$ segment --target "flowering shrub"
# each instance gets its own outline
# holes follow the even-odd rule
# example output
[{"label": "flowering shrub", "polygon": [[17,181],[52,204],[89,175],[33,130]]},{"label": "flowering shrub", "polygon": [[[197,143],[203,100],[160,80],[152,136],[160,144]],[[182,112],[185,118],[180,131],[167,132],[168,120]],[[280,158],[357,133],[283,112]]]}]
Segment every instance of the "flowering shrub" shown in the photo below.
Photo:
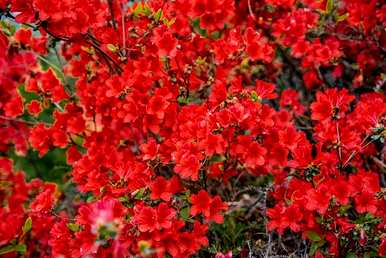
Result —
[{"label": "flowering shrub", "polygon": [[386,255],[386,235],[385,162],[386,112],[385,91],[386,6],[376,0],[155,0],[135,3],[122,0],[0,0],[0,253],[6,257],[187,257],[246,257],[294,254],[298,256],[333,257],[377,257]]}]

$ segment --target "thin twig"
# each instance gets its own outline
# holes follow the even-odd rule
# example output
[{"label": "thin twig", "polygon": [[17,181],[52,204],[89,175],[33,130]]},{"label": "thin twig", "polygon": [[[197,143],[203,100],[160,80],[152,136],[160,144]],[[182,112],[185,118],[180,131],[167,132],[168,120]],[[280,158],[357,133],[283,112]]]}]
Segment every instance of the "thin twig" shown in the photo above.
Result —
[{"label": "thin twig", "polygon": [[253,12],[251,5],[251,1],[249,0],[248,1],[248,8],[249,12],[255,22],[257,20]]},{"label": "thin twig", "polygon": [[370,141],[365,145],[359,149],[359,151],[357,150],[352,152],[349,157],[343,165],[343,168],[345,168],[348,164],[354,157],[358,152],[363,150],[370,144],[375,140],[372,140]]},{"label": "thin twig", "polygon": [[342,157],[341,140],[339,127],[339,123],[337,120],[336,125],[337,141],[338,141],[337,143],[337,147],[339,162],[339,169],[341,172],[342,168]]},{"label": "thin twig", "polygon": [[[95,38],[92,37],[90,33],[84,35],[86,42],[96,49],[102,56],[105,60],[109,66],[111,68],[112,68],[111,63],[113,64],[116,72],[119,73],[120,73],[123,71],[119,64],[109,55],[102,50],[99,46],[99,42],[95,41]],[[87,37],[91,39],[90,41],[86,39],[88,38]],[[112,69],[113,70],[114,72],[114,69]]]},{"label": "thin twig", "polygon": [[124,56],[127,57],[126,46],[126,36],[125,19],[125,11],[122,4],[121,5],[121,20],[122,26],[121,24],[122,30],[122,45],[125,52],[124,51]]},{"label": "thin twig", "polygon": [[108,4],[111,17],[112,23],[114,29],[117,30],[117,23],[115,19],[115,16],[113,6],[113,0],[108,0]]},{"label": "thin twig", "polygon": [[23,123],[31,125],[43,124],[47,126],[51,126],[51,124],[43,122],[38,121],[40,122],[29,121],[17,118],[5,117],[7,116],[0,115],[0,119],[1,119],[9,121]]},{"label": "thin twig", "polygon": [[382,172],[385,173],[386,173],[386,164],[385,164],[380,160],[377,158],[373,156],[371,158],[374,162],[376,165],[380,167]]}]

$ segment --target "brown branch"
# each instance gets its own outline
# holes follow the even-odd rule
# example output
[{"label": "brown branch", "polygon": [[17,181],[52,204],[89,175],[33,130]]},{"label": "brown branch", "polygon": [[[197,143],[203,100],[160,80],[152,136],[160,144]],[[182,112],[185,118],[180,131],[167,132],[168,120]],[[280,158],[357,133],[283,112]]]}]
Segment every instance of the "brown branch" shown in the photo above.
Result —
[{"label": "brown branch", "polygon": [[115,16],[113,6],[113,0],[108,0],[107,3],[108,1],[109,12],[110,12],[112,24],[114,29],[117,31],[117,23],[115,19]]},{"label": "brown branch", "polygon": [[339,169],[341,172],[342,168],[342,157],[341,140],[339,127],[339,123],[337,120],[336,125],[337,141],[338,141],[337,143],[337,147],[339,162]]},{"label": "brown branch", "polygon": [[47,126],[51,126],[51,124],[44,122],[36,121],[38,122],[23,120],[23,119],[7,117],[2,115],[0,115],[0,119],[12,122],[25,123],[25,124],[34,125],[43,124]]},{"label": "brown branch", "polygon": [[384,173],[386,173],[386,164],[382,162],[382,161],[377,158],[373,156],[371,158],[374,162],[381,170]]},{"label": "brown branch", "polygon": [[[82,36],[84,37],[86,42],[96,49],[99,54],[101,54],[112,71],[115,71],[116,73],[120,73],[123,71],[119,64],[109,55],[100,48],[100,43],[89,33],[85,35]],[[114,67],[116,69],[113,69],[113,65]],[[88,40],[88,38],[90,39],[92,40]]]},{"label": "brown branch", "polygon": [[358,153],[363,150],[375,140],[371,140],[362,147],[360,147],[359,151],[357,150],[353,151],[350,155],[348,159],[347,159],[343,165],[343,168],[345,168],[348,164],[355,156]]}]

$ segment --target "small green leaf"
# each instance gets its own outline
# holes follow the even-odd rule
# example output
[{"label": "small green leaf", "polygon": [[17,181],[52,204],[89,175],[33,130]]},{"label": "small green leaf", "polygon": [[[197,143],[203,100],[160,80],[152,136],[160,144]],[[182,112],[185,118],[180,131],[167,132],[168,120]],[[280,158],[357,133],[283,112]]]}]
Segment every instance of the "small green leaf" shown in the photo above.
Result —
[{"label": "small green leaf", "polygon": [[115,45],[111,44],[107,44],[108,51],[109,50],[112,52],[117,52],[118,49]]},{"label": "small green leaf", "polygon": [[8,245],[0,249],[0,255],[4,255],[8,253],[15,252],[24,253],[28,250],[27,249],[26,245],[22,244],[17,244],[19,245],[10,244],[12,245]]},{"label": "small green leaf", "polygon": [[25,244],[20,244],[15,246],[15,251],[21,253],[25,253],[27,250],[27,248]]},{"label": "small green leaf", "polygon": [[75,223],[68,223],[67,226],[71,231],[76,232],[80,231],[81,228],[79,227],[81,226]]},{"label": "small green leaf", "polygon": [[336,19],[337,22],[341,22],[345,20],[349,17],[349,13],[345,13],[345,14],[337,16]]},{"label": "small green leaf", "polygon": [[126,196],[122,196],[117,199],[121,202],[128,202],[130,199]]},{"label": "small green leaf", "polygon": [[259,97],[255,91],[252,91],[251,94],[251,100],[255,102],[260,101],[261,101],[260,95]]},{"label": "small green leaf", "polygon": [[215,155],[211,157],[210,162],[221,162],[227,159],[223,156],[221,155]]},{"label": "small green leaf", "polygon": [[357,258],[357,255],[354,253],[351,252],[347,254],[346,257],[347,258]]},{"label": "small green leaf", "polygon": [[177,98],[177,102],[182,105],[186,105],[189,104],[189,99],[184,97],[185,96],[180,96]]},{"label": "small green leaf", "polygon": [[317,242],[321,241],[323,239],[314,231],[307,231],[306,233],[307,235],[312,241]]},{"label": "small green leaf", "polygon": [[133,11],[133,15],[137,17],[144,16],[149,16],[151,14],[151,10],[147,4],[143,3],[139,3]]},{"label": "small green leaf", "polygon": [[154,15],[155,22],[156,20],[157,22],[162,18],[163,14],[162,9],[159,9]]},{"label": "small green leaf", "polygon": [[22,228],[23,233],[25,234],[29,232],[31,230],[32,226],[32,221],[31,217],[28,217],[25,222]]},{"label": "small green leaf", "polygon": [[328,0],[326,6],[326,12],[327,14],[331,14],[334,8],[334,0]]},{"label": "small green leaf", "polygon": [[319,248],[323,246],[326,242],[325,240],[322,240],[318,242],[313,242],[310,249],[310,255],[313,256]]},{"label": "small green leaf", "polygon": [[314,255],[319,247],[316,243],[313,243],[311,246],[310,250],[310,254],[311,256]]},{"label": "small green leaf", "polygon": [[13,245],[8,245],[6,246],[1,248],[0,251],[0,255],[3,255],[8,253],[16,251],[15,250],[15,246]]},{"label": "small green leaf", "polygon": [[215,31],[211,33],[211,38],[214,39],[219,39],[221,37],[221,33],[219,31]]},{"label": "small green leaf", "polygon": [[162,19],[162,20],[165,25],[169,27],[175,23],[176,19],[177,18],[173,18],[169,20],[165,18]]},{"label": "small green leaf", "polygon": [[135,199],[140,200],[141,200],[146,196],[144,195],[146,190],[145,188],[140,188],[142,189],[139,189],[135,196]]},{"label": "small green leaf", "polygon": [[13,35],[16,33],[16,26],[9,25],[11,26],[9,26],[9,30],[12,36]]},{"label": "small green leaf", "polygon": [[183,220],[186,221],[189,219],[190,213],[190,207],[188,206],[184,208],[180,211],[180,215]]}]

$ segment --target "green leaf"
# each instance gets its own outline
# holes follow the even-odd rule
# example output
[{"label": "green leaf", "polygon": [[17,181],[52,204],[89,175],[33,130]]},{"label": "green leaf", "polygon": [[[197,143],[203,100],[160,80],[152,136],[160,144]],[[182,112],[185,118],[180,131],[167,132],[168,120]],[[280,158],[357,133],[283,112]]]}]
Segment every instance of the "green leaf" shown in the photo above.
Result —
[{"label": "green leaf", "polygon": [[16,27],[13,25],[9,23],[4,21],[3,19],[0,23],[1,30],[6,34],[9,36],[13,36],[16,31]]},{"label": "green leaf", "polygon": [[2,247],[0,250],[0,255],[3,255],[8,253],[16,251],[15,250],[15,246],[13,245],[7,245],[9,246]]},{"label": "green leaf", "polygon": [[117,199],[121,202],[128,202],[130,200],[128,196],[122,196]]},{"label": "green leaf", "polygon": [[43,56],[39,55],[38,58],[41,62],[41,65],[43,65],[42,63],[46,64],[48,67],[52,68],[56,75],[64,82],[65,76],[62,70],[48,58],[47,58]]},{"label": "green leaf", "polygon": [[189,219],[190,213],[190,207],[188,206],[184,208],[180,211],[180,215],[183,220],[186,221]]},{"label": "green leaf", "polygon": [[163,14],[162,9],[159,9],[154,15],[155,22],[156,20],[157,22],[162,18]]},{"label": "green leaf", "polygon": [[221,37],[221,33],[219,31],[215,31],[211,33],[211,38],[214,39],[219,39]]},{"label": "green leaf", "polygon": [[151,11],[148,5],[143,3],[139,3],[133,11],[133,15],[137,17],[144,16],[149,16],[151,13]]},{"label": "green leaf", "polygon": [[184,104],[185,105],[189,104],[189,99],[184,97],[185,96],[180,96],[177,98],[177,102],[182,105]]},{"label": "green leaf", "polygon": [[328,0],[326,6],[326,12],[327,14],[331,14],[334,8],[334,0]]},{"label": "green leaf", "polygon": [[177,18],[173,18],[169,20],[165,18],[162,19],[162,20],[165,25],[169,27],[175,23],[176,19]]},{"label": "green leaf", "polygon": [[341,22],[345,20],[349,17],[349,13],[345,13],[345,14],[337,16],[336,19],[337,22]]},{"label": "green leaf", "polygon": [[71,231],[76,232],[80,231],[81,228],[79,227],[81,226],[75,223],[68,223],[67,226]]},{"label": "green leaf", "polygon": [[347,254],[346,257],[347,258],[357,258],[357,255],[355,253],[351,253],[351,252]]},{"label": "green leaf", "polygon": [[21,253],[25,253],[27,250],[27,248],[25,244],[20,244],[15,246],[15,251]]},{"label": "green leaf", "polygon": [[227,159],[223,156],[221,155],[215,155],[211,157],[210,162],[222,162]]},{"label": "green leaf", "polygon": [[310,254],[311,256],[315,254],[318,248],[319,248],[317,244],[313,243],[315,244],[312,244],[310,250]]},{"label": "green leaf", "polygon": [[135,199],[140,200],[141,200],[145,197],[145,193],[146,189],[144,188],[140,188],[142,189],[139,189],[135,196]]},{"label": "green leaf", "polygon": [[322,240],[318,242],[313,242],[310,249],[310,255],[313,256],[319,248],[323,246],[326,242],[325,240]]},{"label": "green leaf", "polygon": [[26,245],[22,244],[17,244],[19,245],[10,244],[12,245],[8,245],[0,249],[0,255],[4,255],[8,253],[15,252],[24,253],[28,250],[27,249]]},{"label": "green leaf", "polygon": [[317,242],[321,241],[323,239],[314,231],[307,231],[306,233],[307,235],[312,241]]},{"label": "green leaf", "polygon": [[28,217],[25,222],[22,228],[23,233],[25,234],[29,232],[31,230],[32,226],[32,221],[31,217]]},{"label": "green leaf", "polygon": [[114,53],[117,52],[118,49],[115,45],[111,44],[107,44],[107,46],[108,50],[109,50]]}]

